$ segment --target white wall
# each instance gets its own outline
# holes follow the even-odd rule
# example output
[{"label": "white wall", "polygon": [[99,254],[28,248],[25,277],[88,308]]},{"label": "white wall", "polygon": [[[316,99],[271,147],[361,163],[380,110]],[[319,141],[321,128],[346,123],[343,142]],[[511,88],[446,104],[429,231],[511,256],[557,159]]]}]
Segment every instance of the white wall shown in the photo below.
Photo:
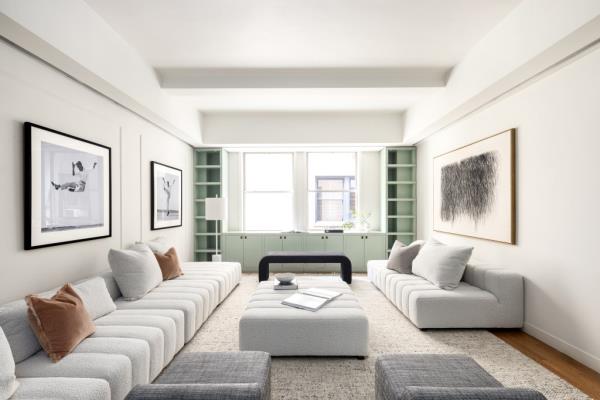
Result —
[{"label": "white wall", "polygon": [[[600,146],[600,114],[597,109],[600,102],[600,50],[596,49],[506,97],[437,133],[418,145],[418,231],[420,237],[435,236],[448,243],[473,245],[475,249],[473,258],[479,261],[507,266],[524,275],[526,281],[525,330],[593,368],[600,371],[600,263],[598,259],[598,227],[600,223],[600,184],[598,158]],[[517,128],[516,154],[517,242],[514,246],[432,232],[432,157],[509,128]]]},{"label": "white wall", "polygon": [[396,144],[402,140],[403,118],[402,114],[394,112],[231,112],[229,113],[206,113],[203,117],[202,124],[203,140],[205,144],[232,144],[236,145],[275,144],[382,144],[387,143]]},{"label": "white wall", "polygon": [[[0,129],[3,140],[0,150],[0,170],[2,174],[0,196],[0,207],[5,215],[0,228],[0,239],[3,261],[0,265],[0,303],[88,276],[108,268],[107,253],[110,247],[122,248],[138,240],[145,240],[158,236],[166,236],[175,244],[182,259],[191,259],[193,254],[193,237],[192,198],[185,189],[192,187],[192,151],[191,147],[84,86],[67,77],[53,68],[7,43],[0,40]],[[113,235],[109,238],[27,251],[23,251],[23,171],[22,166],[23,142],[22,123],[29,121],[112,147],[112,191]],[[150,181],[149,170],[151,159],[184,169],[184,190],[183,227],[157,231],[150,231]]]}]

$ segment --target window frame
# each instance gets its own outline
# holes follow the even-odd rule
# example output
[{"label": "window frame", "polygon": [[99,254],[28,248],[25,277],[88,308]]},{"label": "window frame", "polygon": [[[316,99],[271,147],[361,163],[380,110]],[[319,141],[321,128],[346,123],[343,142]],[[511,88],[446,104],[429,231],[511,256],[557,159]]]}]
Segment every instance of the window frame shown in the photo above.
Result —
[{"label": "window frame", "polygon": [[[296,223],[294,216],[295,196],[296,191],[294,183],[295,181],[295,156],[294,152],[288,151],[278,151],[274,152],[258,151],[254,152],[248,151],[242,153],[242,181],[241,179],[242,187],[242,231],[257,232],[263,231],[270,232],[281,232],[283,229],[275,230],[261,230],[249,229],[247,226],[247,217],[246,194],[249,193],[257,193],[290,194],[292,205],[292,226],[294,230]],[[246,159],[247,155],[274,155],[276,154],[285,154],[291,156],[291,171],[292,173],[290,190],[246,190]]]},{"label": "window frame", "polygon": [[[306,227],[308,231],[320,231],[328,227],[340,227],[343,225],[343,221],[335,225],[331,224],[327,225],[315,225],[311,220],[310,210],[311,194],[326,193],[326,192],[335,193],[355,193],[355,213],[358,214],[360,209],[359,182],[359,151],[306,151],[305,163],[304,167],[306,179],[305,185],[306,189],[305,197],[307,201],[306,204]],[[310,188],[310,178],[309,174],[310,154],[353,154],[354,158],[355,188],[354,190],[319,190]],[[316,203],[315,205],[315,214],[316,212]],[[328,175],[327,177],[333,177]]]}]

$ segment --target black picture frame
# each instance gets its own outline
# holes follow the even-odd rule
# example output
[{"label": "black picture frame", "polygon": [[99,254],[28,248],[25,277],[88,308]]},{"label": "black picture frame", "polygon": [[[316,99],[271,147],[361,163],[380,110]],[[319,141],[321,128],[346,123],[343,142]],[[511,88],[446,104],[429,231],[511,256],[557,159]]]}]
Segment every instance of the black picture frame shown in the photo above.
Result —
[{"label": "black picture frame", "polygon": [[[23,152],[24,192],[24,250],[30,250],[105,238],[112,236],[112,151],[110,147],[88,140],[31,122],[25,122],[23,126],[24,139]],[[97,226],[87,228],[81,227],[61,230],[61,239],[56,240],[53,236],[58,230],[44,232],[45,228],[40,230],[32,228],[34,224],[42,224],[41,219],[35,220],[37,213],[33,210],[33,206],[41,203],[40,197],[42,193],[41,187],[33,188],[34,182],[39,172],[41,181],[42,170],[34,171],[32,164],[41,165],[41,161],[34,157],[42,157],[41,151],[37,151],[34,156],[31,146],[39,141],[36,136],[41,133],[50,137],[65,138],[74,144],[81,142],[85,146],[91,146],[97,149],[99,153],[106,153],[102,158],[102,222],[101,229]],[[66,190],[68,192],[85,191],[86,181],[83,181],[83,189]],[[73,168],[73,175],[75,175],[75,162]],[[67,238],[70,231],[72,239]]]},{"label": "black picture frame", "polygon": [[[151,230],[160,230],[181,227],[183,224],[183,172],[181,169],[174,167],[155,161],[150,161],[151,179],[151,205],[150,209],[151,213]],[[167,172],[172,174],[178,176],[179,180],[177,187],[179,201],[177,213],[178,218],[174,219],[170,222],[159,217],[162,211],[158,209],[159,205],[158,197],[161,192],[157,191],[159,188],[157,183],[157,179],[161,172]],[[163,215],[165,210],[162,210]],[[169,212],[168,208],[166,211]]]}]

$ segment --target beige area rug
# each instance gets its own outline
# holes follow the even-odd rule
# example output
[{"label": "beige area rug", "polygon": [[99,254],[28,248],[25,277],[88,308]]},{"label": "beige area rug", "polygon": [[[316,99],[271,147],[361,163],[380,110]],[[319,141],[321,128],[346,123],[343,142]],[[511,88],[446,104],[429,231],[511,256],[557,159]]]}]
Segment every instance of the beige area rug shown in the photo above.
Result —
[{"label": "beige area rug", "polygon": [[[437,330],[421,331],[413,326],[386,297],[367,280],[365,275],[355,274],[352,287],[368,315],[370,327],[370,355],[365,361],[353,358],[273,357],[272,368],[272,399],[296,399],[374,399],[374,364],[378,355],[389,353],[415,353],[466,354],[472,357],[506,386],[517,386],[533,388],[542,392],[550,399],[587,399],[588,397],[566,382],[485,330]],[[238,322],[247,302],[257,283],[257,274],[244,274],[241,283],[215,311],[185,348],[183,352],[202,351],[238,351]],[[323,279],[340,279],[325,274]]]}]

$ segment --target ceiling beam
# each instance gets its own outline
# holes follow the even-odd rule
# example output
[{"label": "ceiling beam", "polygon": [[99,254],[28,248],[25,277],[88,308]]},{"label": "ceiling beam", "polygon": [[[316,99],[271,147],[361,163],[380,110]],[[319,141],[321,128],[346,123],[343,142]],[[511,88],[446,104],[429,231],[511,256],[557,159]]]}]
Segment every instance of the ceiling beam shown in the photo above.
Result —
[{"label": "ceiling beam", "polygon": [[391,88],[444,87],[451,68],[425,67],[410,67],[408,68],[160,68],[156,70],[160,80],[161,87],[166,89],[219,88]]}]

